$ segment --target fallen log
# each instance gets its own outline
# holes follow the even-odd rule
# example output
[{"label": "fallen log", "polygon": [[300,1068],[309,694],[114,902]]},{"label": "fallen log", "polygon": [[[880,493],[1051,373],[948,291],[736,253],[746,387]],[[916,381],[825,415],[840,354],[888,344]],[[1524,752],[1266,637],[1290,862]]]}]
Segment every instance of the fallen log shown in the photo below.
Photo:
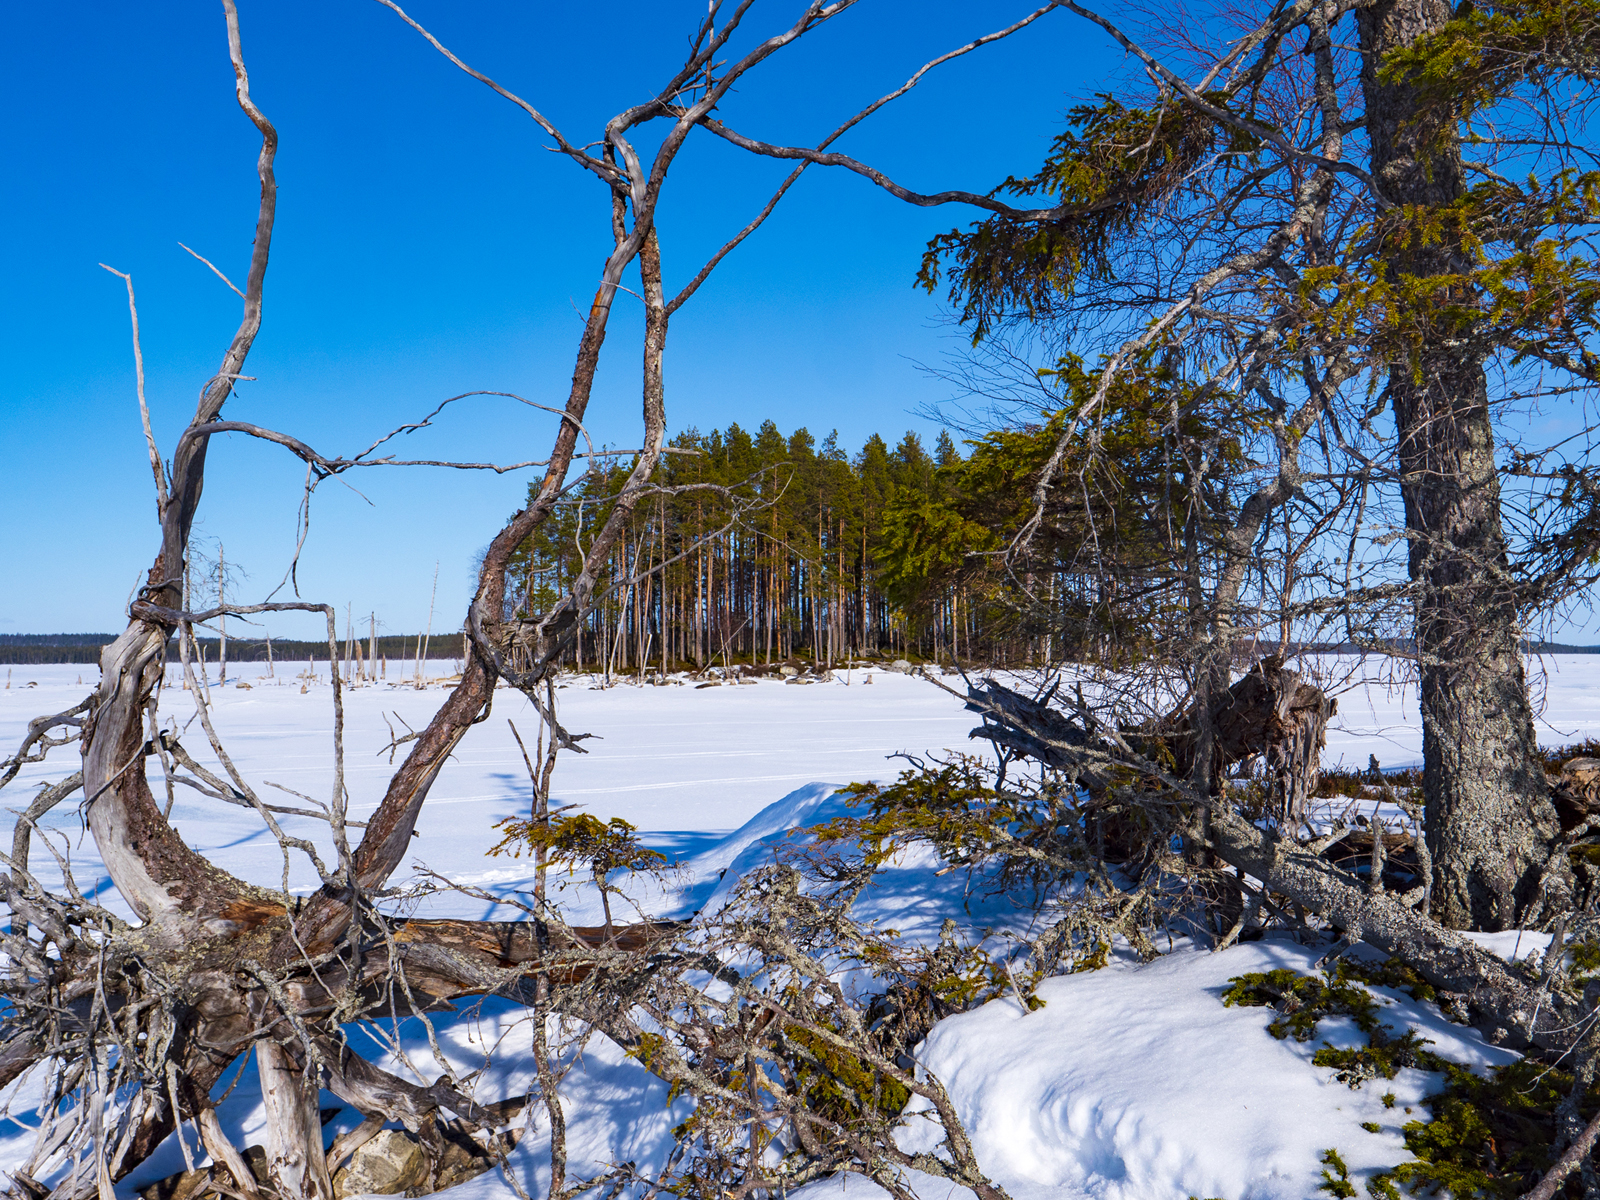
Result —
[{"label": "fallen log", "polygon": [[[1319,756],[1326,743],[1326,726],[1337,710],[1337,703],[1274,657],[1262,658],[1219,699],[1209,721],[1216,738],[1213,760],[1213,790],[1220,790],[1226,771],[1240,763],[1259,756],[1266,767],[1269,813],[1291,829],[1303,824],[1319,778]],[[968,709],[984,715],[986,724],[970,736],[991,740],[999,748],[1072,772],[1091,792],[1099,790],[1110,776],[1087,752],[1095,740],[1084,724],[1049,706],[1050,693],[1040,703],[991,681],[970,690]],[[1193,769],[1200,713],[1192,706],[1124,733],[1146,758],[1168,763],[1172,774],[1187,778]]]},{"label": "fallen log", "polygon": [[[1369,890],[1361,879],[1308,850],[1279,829],[1263,829],[1245,819],[1219,796],[1199,794],[1181,777],[1137,753],[1117,731],[1096,727],[1088,713],[1069,715],[990,681],[968,690],[968,708],[985,715],[985,723],[971,735],[995,741],[1059,769],[1109,776],[1114,771],[1135,774],[1161,786],[1169,802],[1159,812],[1171,820],[1174,798],[1188,815],[1178,817],[1185,837],[1203,840],[1218,858],[1271,893],[1287,897],[1354,940],[1360,940],[1407,963],[1440,991],[1460,996],[1472,1011],[1474,1022],[1492,1042],[1557,1054],[1569,1051],[1588,1029],[1583,1020],[1594,1005],[1555,978],[1533,979],[1489,951],[1386,894]],[[1204,835],[1197,814],[1210,814]]]}]

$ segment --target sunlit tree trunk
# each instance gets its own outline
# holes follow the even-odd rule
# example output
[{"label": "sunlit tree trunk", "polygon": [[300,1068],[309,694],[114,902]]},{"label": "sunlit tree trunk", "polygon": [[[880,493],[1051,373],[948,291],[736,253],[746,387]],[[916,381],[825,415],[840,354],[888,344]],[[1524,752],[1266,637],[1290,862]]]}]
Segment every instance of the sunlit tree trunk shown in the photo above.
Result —
[{"label": "sunlit tree trunk", "polygon": [[[1386,392],[1396,423],[1416,615],[1428,838],[1435,871],[1434,899],[1439,918],[1455,928],[1503,929],[1538,913],[1546,889],[1566,890],[1566,865],[1549,853],[1559,828],[1539,758],[1520,650],[1516,601],[1509,572],[1483,352],[1470,339],[1471,330],[1443,331],[1434,326],[1413,360],[1392,364]],[[1383,196],[1394,204],[1439,207],[1460,199],[1466,190],[1458,137],[1421,116],[1414,89],[1378,78],[1383,56],[1442,26],[1452,15],[1445,0],[1384,0],[1358,14],[1373,175]],[[1392,279],[1448,275],[1473,268],[1461,247],[1447,238],[1426,244],[1394,247],[1385,262]]]}]

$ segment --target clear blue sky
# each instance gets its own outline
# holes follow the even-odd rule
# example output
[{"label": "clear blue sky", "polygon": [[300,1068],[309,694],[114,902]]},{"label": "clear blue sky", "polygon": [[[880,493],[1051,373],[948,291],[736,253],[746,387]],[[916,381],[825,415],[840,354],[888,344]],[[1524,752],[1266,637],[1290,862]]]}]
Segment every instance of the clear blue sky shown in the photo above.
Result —
[{"label": "clear blue sky", "polygon": [[[177,244],[183,241],[241,280],[256,209],[256,133],[235,104],[220,2],[16,6],[0,49],[0,155],[0,428],[6,468],[0,487],[0,632],[114,632],[156,549],[154,505],[135,403],[125,292],[99,261],[135,275],[151,401],[162,452],[169,452],[239,319],[238,299]],[[328,454],[347,454],[455,392],[486,387],[562,403],[581,320],[610,241],[603,188],[558,156],[526,116],[454,68],[374,0],[239,0],[254,95],[280,131],[279,208],[262,330],[230,415],[290,431]],[[950,398],[950,386],[921,370],[963,347],[939,300],[911,286],[927,238],[972,218],[963,208],[912,209],[852,175],[814,169],[673,321],[667,355],[670,431],[773,420],[858,447],[868,434],[936,433],[917,411]],[[1059,11],[1018,36],[946,66],[840,144],[912,188],[986,190],[1008,174],[1034,170],[1069,105],[1109,86],[1127,65],[1100,30]],[[390,631],[420,630],[438,563],[437,630],[455,629],[470,591],[472,560],[524,495],[526,478],[418,470],[367,472],[320,488],[299,576],[304,597],[375,612]],[[597,138],[607,117],[652,93],[679,62],[703,3],[625,0],[603,6],[418,0],[409,10],[468,61],[541,107],[577,143]],[[776,141],[812,143],[933,56],[1017,19],[1031,4],[868,0],[750,77],[721,111],[738,129]],[[235,435],[214,440],[198,536],[249,572],[243,598],[261,598],[290,561],[303,467],[283,452]],[[787,171],[701,136],[677,160],[660,221],[669,291],[758,210]],[[405,447],[419,457],[511,460],[542,456],[552,425],[507,402],[469,401]],[[612,445],[638,444],[638,307],[621,298],[589,420]],[[761,37],[793,21],[800,0],[758,0],[744,28]],[[1600,618],[1583,610],[1558,637],[1600,641]],[[312,634],[309,622],[284,618],[274,632]]]},{"label": "clear blue sky", "polygon": [[[125,292],[98,262],[131,272],[138,290],[151,408],[167,454],[238,321],[237,298],[177,245],[181,240],[241,281],[256,208],[256,135],[234,102],[220,3],[196,3],[21,5],[10,12],[0,62],[5,182],[0,198],[0,418],[6,450],[0,632],[113,631],[156,546],[153,497],[136,414]],[[462,74],[372,0],[240,0],[243,41],[256,99],[281,131],[279,211],[261,333],[230,414],[295,433],[327,454],[347,453],[454,392],[491,387],[558,404],[565,397],[580,320],[610,241],[602,187],[555,154],[526,116]],[[673,322],[667,356],[670,430],[773,420],[857,447],[869,433],[935,432],[914,411],[950,390],[918,369],[960,345],[938,302],[911,286],[923,243],[972,214],[906,207],[855,176],[814,170]],[[1070,102],[1095,91],[1123,59],[1097,30],[1060,11],[1018,37],[947,66],[841,144],[913,188],[987,190],[1007,174],[1034,169]],[[373,611],[396,632],[421,628],[439,563],[438,629],[457,626],[469,589],[470,563],[524,492],[525,478],[377,471],[320,489],[300,576],[304,596]],[[607,116],[649,95],[680,60],[703,3],[549,4],[420,0],[409,10],[466,60],[538,105],[577,143],[596,140]],[[730,123],[760,137],[811,143],[936,54],[1018,18],[1029,4],[867,1],[752,77],[723,109]],[[235,436],[213,441],[201,529],[249,572],[252,595],[269,591],[289,561],[302,467],[281,451]],[[700,137],[678,160],[660,221],[669,291],[757,211],[785,170]],[[475,401],[407,448],[426,457],[529,458],[543,453],[551,425],[503,402]],[[623,297],[591,411],[594,429],[613,444],[637,444],[637,310]],[[793,20],[798,1],[759,0],[745,27],[764,36]]]}]

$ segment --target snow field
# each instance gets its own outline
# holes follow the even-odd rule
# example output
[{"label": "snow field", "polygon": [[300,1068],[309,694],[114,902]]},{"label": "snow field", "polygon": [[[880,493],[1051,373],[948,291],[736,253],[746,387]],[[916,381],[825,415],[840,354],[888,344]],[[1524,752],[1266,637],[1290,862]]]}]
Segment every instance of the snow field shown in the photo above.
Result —
[{"label": "snow field", "polygon": [[[1336,1146],[1356,1179],[1405,1159],[1398,1129],[1437,1079],[1408,1069],[1390,1084],[1352,1091],[1309,1062],[1320,1043],[1359,1044],[1349,1021],[1324,1021],[1312,1043],[1280,1042],[1266,1032],[1270,1010],[1221,1006],[1229,977],[1283,966],[1309,972],[1322,950],[1269,939],[1212,955],[1180,943],[1150,965],[1117,958],[1104,970],[1045,981],[1036,1013],[1003,999],[939,1024],[921,1050],[921,1062],[950,1088],[986,1170],[1017,1199],[1180,1200],[1190,1196],[1272,1200],[1317,1196],[1322,1151]],[[669,886],[633,892],[643,910],[681,916],[715,903],[789,831],[844,811],[834,791],[847,780],[890,779],[906,764],[885,755],[979,749],[965,737],[977,719],[929,682],[875,671],[869,686],[859,672],[834,684],[592,688],[573,680],[557,695],[566,727],[600,736],[558,764],[553,800],[638,824],[646,842],[682,864]],[[470,734],[423,809],[414,860],[491,892],[528,886],[528,863],[485,856],[497,819],[526,812],[528,785],[507,717],[532,747],[537,717],[519,693],[498,691],[493,715]],[[331,785],[330,691],[325,680],[300,694],[297,664],[280,664],[276,682],[245,663],[250,689],[211,687],[215,721],[236,763],[269,802],[301,803],[262,784],[265,779],[325,800]],[[629,1159],[645,1170],[662,1164],[684,1104],[667,1105],[665,1088],[603,1037],[580,1047],[562,1090],[574,1178]],[[961,872],[938,877],[932,856],[920,852],[889,866],[856,910],[916,940],[932,940],[948,916],[974,937],[1024,928],[1033,914],[1003,897],[965,899]],[[521,1007],[494,999],[434,1018],[441,1051],[485,1101],[527,1091],[529,1022]],[[440,689],[375,686],[345,691],[351,819],[375,809],[389,774],[386,721],[419,729],[443,698]],[[1413,695],[1357,687],[1343,692],[1324,762],[1410,764],[1421,752]],[[237,875],[274,887],[281,883],[283,858],[253,815],[178,789],[173,820],[189,842]],[[1600,660],[1576,655],[1550,662],[1540,740],[1553,745],[1600,735]],[[12,689],[0,691],[0,745],[15,745],[31,717],[75,704],[97,677],[93,667],[12,667]],[[1486,1066],[1512,1058],[1400,993],[1381,992],[1392,1024],[1419,1028],[1445,1057]],[[116,908],[73,801],[60,806],[47,822],[82,885]],[[12,1089],[12,1117],[0,1125],[0,1170],[27,1157],[35,1118],[29,1079]],[[220,1113],[239,1146],[259,1143],[263,1121],[251,1065]],[[547,1185],[548,1125],[537,1105],[512,1164],[534,1197]],[[420,1021],[402,1025],[385,1065],[426,1081],[439,1073]],[[18,810],[41,782],[58,780],[76,767],[70,753],[26,769],[2,804]],[[425,914],[512,918],[516,912],[453,895],[428,899]],[[179,1146],[173,1141],[117,1190],[121,1197],[183,1166]],[[456,1189],[464,1200],[507,1200],[511,1189],[493,1172]],[[807,1197],[882,1195],[877,1186],[852,1178],[803,1188]],[[574,923],[598,922],[598,901],[580,884],[562,895]],[[172,671],[162,706],[183,728],[192,704]],[[1501,954],[1538,952],[1543,939],[1505,934],[1487,941]],[[180,736],[208,765],[213,759],[197,722]],[[291,863],[291,888],[310,891],[316,878],[304,860]],[[945,1182],[925,1178],[918,1190],[928,1200],[959,1194]],[[929,1130],[911,1111],[904,1134],[908,1148]],[[290,817],[291,832],[315,837],[318,823]],[[48,859],[35,845],[34,866],[48,880]],[[1398,1096],[1393,1111],[1381,1106],[1384,1089]],[[329,1131],[356,1123],[346,1111]]]},{"label": "snow field", "polygon": [[[639,827],[646,842],[672,859],[696,861],[721,838],[805,782],[892,779],[905,764],[885,757],[898,751],[982,750],[965,736],[978,721],[951,697],[922,680],[876,671],[869,686],[856,671],[852,684],[785,685],[773,680],[709,688],[620,685],[594,691],[588,678],[567,682],[557,694],[561,721],[573,733],[595,733],[584,754],[562,754],[554,779],[552,804],[575,804],[601,818],[622,817]],[[429,795],[414,840],[414,861],[486,890],[526,885],[530,867],[515,859],[484,856],[496,840],[495,821],[528,812],[529,783],[508,719],[534,753],[538,716],[520,692],[501,688],[489,718],[471,731]],[[304,802],[266,785],[277,783],[326,803],[332,787],[331,692],[324,667],[320,683],[300,694],[299,665],[279,663],[276,680],[263,678],[264,664],[243,664],[249,690],[211,680],[212,719],[231,757],[266,802],[305,807]],[[376,809],[393,770],[386,750],[391,734],[422,727],[444,699],[443,689],[380,685],[344,690],[346,766],[350,821],[360,821]],[[284,859],[253,811],[219,803],[179,787],[171,819],[189,843],[240,877],[265,886],[281,887]],[[72,706],[99,677],[92,666],[13,667],[13,688],[0,691],[0,746],[16,745],[32,717]],[[174,666],[162,696],[163,727],[176,720],[184,748],[221,774]],[[61,804],[43,824],[67,837],[78,882],[88,891],[100,871],[92,840],[81,840],[76,801]],[[23,771],[0,803],[14,808],[41,783],[58,781],[77,767],[69,749]],[[436,899],[427,915],[514,919],[520,914],[457,897]],[[284,829],[332,851],[325,823],[287,816]],[[577,923],[599,923],[599,903],[579,887],[567,893]],[[290,889],[308,893],[318,882],[309,862],[298,854],[291,860]],[[151,787],[163,796],[159,764],[149,763]],[[435,679],[452,670],[449,661],[428,664]],[[36,848],[34,861],[49,878],[49,858]],[[679,881],[692,893],[696,875]]]}]

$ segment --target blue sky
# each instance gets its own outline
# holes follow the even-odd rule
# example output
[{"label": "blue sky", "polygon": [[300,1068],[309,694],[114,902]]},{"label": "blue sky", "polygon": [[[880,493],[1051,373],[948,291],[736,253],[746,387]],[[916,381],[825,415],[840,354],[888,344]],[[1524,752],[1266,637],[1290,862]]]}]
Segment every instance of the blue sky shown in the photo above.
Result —
[{"label": "blue sky", "polygon": [[[7,586],[0,590],[0,632],[113,630],[155,547],[154,503],[137,421],[125,293],[99,262],[134,274],[157,440],[168,453],[239,319],[237,298],[177,245],[183,241],[237,280],[245,273],[256,202],[255,133],[235,104],[219,3],[22,5],[10,13],[0,69],[6,183],[0,194],[0,428],[4,428]],[[526,116],[456,70],[372,0],[240,0],[243,40],[255,97],[281,132],[279,209],[261,333],[231,415],[293,432],[327,454],[347,453],[457,391],[492,387],[557,404],[564,398],[580,321],[609,242],[604,190],[556,154]],[[923,244],[971,214],[906,207],[855,176],[812,170],[765,228],[733,255],[673,322],[667,354],[670,429],[776,420],[857,447],[869,433],[936,432],[915,411],[951,391],[922,370],[961,346],[939,302],[911,286]],[[1096,90],[1123,62],[1101,34],[1067,13],[1054,13],[1022,35],[947,66],[841,144],[913,188],[986,190],[1009,173],[1034,169],[1070,102]],[[517,503],[524,480],[439,471],[376,472],[319,490],[300,574],[303,595],[371,612],[397,632],[421,628],[438,563],[438,628],[454,628],[466,603],[472,558]],[[574,142],[595,140],[608,116],[645,96],[676,67],[702,4],[657,1],[593,6],[422,0],[408,10],[465,59],[543,108]],[[730,123],[760,137],[811,143],[936,54],[1022,16],[1028,5],[864,2],[746,82],[723,110]],[[200,530],[248,572],[250,593],[270,591],[290,560],[302,467],[281,451],[235,436],[213,442]],[[702,137],[678,158],[660,220],[668,291],[759,209],[785,170]],[[502,401],[464,404],[407,449],[426,457],[531,458],[543,453],[550,424]],[[615,445],[637,443],[638,313],[623,297],[590,413],[594,431]],[[745,27],[764,36],[793,20],[797,3],[759,0]]]},{"label": "blue sky", "polygon": [[[256,208],[256,134],[235,104],[220,2],[106,4],[16,6],[0,51],[0,156],[0,427],[4,450],[0,632],[114,631],[156,548],[154,503],[136,412],[125,291],[98,263],[132,272],[138,290],[150,398],[159,442],[168,453],[239,320],[238,301],[179,241],[243,278]],[[241,0],[242,33],[256,98],[280,130],[279,207],[262,332],[229,415],[290,431],[328,454],[347,454],[454,393],[484,387],[562,403],[581,320],[609,242],[607,198],[597,182],[545,148],[549,140],[518,110],[459,72],[375,0]],[[912,209],[851,174],[813,170],[673,320],[666,357],[670,431],[773,420],[857,447],[870,433],[937,432],[918,412],[951,397],[951,386],[926,372],[965,346],[940,302],[912,286],[926,240],[972,217],[962,208]],[[1070,103],[1111,87],[1127,66],[1106,36],[1071,13],[1054,12],[1020,35],[948,65],[840,143],[912,188],[986,190],[1008,174],[1034,170]],[[470,592],[472,560],[523,496],[526,477],[415,470],[369,472],[319,489],[299,576],[303,596],[376,614],[387,629],[414,633],[425,624],[437,566],[436,629],[455,628]],[[608,116],[651,93],[679,62],[703,4],[668,0],[595,6],[418,0],[408,10],[467,60],[539,106],[577,143],[597,138]],[[735,128],[776,141],[813,142],[932,57],[1019,18],[1029,4],[866,1],[750,76],[721,110]],[[261,598],[277,584],[292,557],[303,468],[284,452],[235,435],[214,440],[198,541],[248,572],[242,598]],[[707,137],[693,138],[670,176],[660,222],[667,287],[672,291],[760,208],[786,171]],[[542,456],[551,421],[503,400],[462,403],[405,447],[418,457],[512,460]],[[589,416],[593,431],[614,446],[638,444],[638,310],[621,298]],[[792,22],[800,0],[757,0],[744,28],[762,37]],[[1577,641],[1600,641],[1600,618],[1584,609],[1548,632]],[[275,633],[314,634],[309,621],[281,618]]]}]

